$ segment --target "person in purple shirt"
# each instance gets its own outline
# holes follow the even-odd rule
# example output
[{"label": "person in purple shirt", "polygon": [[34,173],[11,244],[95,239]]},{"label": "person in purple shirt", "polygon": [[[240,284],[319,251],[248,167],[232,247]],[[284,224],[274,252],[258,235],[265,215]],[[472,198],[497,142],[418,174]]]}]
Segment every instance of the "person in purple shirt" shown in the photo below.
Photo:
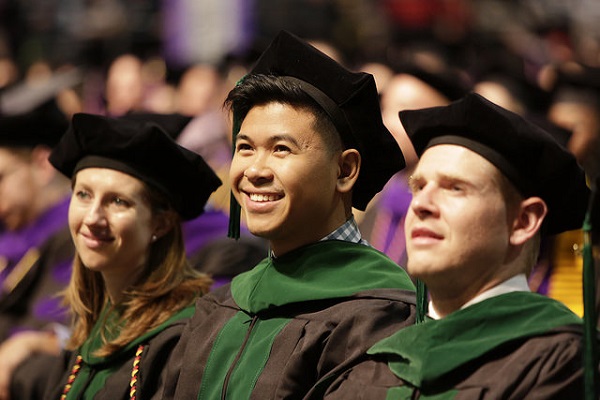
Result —
[{"label": "person in purple shirt", "polygon": [[8,398],[9,379],[13,371],[21,361],[34,353],[56,353],[60,350],[62,337],[67,334],[68,318],[55,294],[68,284],[74,251],[67,227],[67,213],[70,190],[69,181],[58,173],[48,162],[48,154],[68,127],[68,120],[54,101],[50,100],[22,114],[0,116],[0,222],[2,226],[0,239],[0,399]]}]

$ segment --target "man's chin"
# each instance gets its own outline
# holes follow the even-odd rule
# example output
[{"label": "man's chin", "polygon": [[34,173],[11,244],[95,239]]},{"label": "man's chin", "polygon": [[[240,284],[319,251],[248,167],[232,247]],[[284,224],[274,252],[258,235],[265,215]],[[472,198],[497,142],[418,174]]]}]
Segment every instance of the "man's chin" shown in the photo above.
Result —
[{"label": "man's chin", "polygon": [[251,234],[257,237],[264,238],[262,239],[270,240],[273,236],[273,230],[266,227],[262,227],[258,226],[248,225],[248,229]]},{"label": "man's chin", "polygon": [[414,279],[418,279],[426,283],[429,279],[434,279],[438,274],[426,265],[422,263],[417,264],[413,263],[408,263],[406,269],[409,275]]}]

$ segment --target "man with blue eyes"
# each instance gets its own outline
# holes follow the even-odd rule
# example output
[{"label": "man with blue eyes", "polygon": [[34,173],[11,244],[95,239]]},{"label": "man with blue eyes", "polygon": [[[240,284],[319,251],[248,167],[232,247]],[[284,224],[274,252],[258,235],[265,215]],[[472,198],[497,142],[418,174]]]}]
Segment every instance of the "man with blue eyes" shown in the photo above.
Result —
[{"label": "man with blue eyes", "polygon": [[409,181],[413,196],[406,219],[407,267],[409,273],[425,283],[430,294],[429,317],[422,323],[403,329],[373,346],[364,360],[351,368],[330,385],[323,397],[329,399],[367,398],[372,399],[579,399],[584,398],[582,320],[561,303],[529,291],[526,276],[537,259],[541,234],[549,235],[582,227],[589,194],[584,174],[573,156],[542,129],[474,93],[446,106],[400,112],[400,118],[420,159]]},{"label": "man with blue eyes", "polygon": [[[230,180],[235,202],[241,205],[246,225],[252,234],[269,241],[270,255],[249,271],[234,278],[231,284],[202,297],[196,304],[196,311],[167,366],[163,399],[228,399],[279,399],[302,398],[314,389],[336,377],[345,366],[355,362],[374,342],[415,321],[414,286],[403,269],[363,241],[352,214],[353,206],[362,210],[392,175],[404,167],[404,159],[397,144],[382,122],[374,79],[370,74],[350,72],[300,39],[282,31],[262,55],[253,69],[229,94],[226,103],[232,111],[235,138]],[[231,218],[235,222],[235,206]]]}]

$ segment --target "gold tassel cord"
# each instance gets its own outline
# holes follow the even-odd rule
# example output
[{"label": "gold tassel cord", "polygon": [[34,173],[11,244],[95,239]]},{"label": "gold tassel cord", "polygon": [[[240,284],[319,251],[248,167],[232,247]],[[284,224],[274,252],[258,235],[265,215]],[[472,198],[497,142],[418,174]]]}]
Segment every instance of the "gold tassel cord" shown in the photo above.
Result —
[{"label": "gold tassel cord", "polygon": [[2,285],[2,289],[4,293],[8,293],[12,292],[23,279],[36,263],[40,257],[40,251],[36,248],[30,248],[7,276]]}]

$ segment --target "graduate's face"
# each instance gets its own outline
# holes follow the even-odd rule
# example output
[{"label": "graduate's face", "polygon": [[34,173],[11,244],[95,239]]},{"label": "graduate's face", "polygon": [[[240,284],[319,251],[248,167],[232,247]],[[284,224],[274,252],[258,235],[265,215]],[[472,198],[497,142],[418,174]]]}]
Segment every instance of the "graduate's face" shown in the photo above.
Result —
[{"label": "graduate's face", "polygon": [[230,172],[233,193],[244,211],[248,228],[253,234],[268,239],[274,252],[278,255],[305,244],[318,240],[337,227],[332,211],[336,205],[336,183],[339,171],[337,154],[327,149],[324,140],[313,126],[314,116],[309,111],[278,103],[271,103],[251,108],[242,124],[236,142],[236,147]]},{"label": "graduate's face", "polygon": [[69,209],[69,227],[78,254],[85,267],[101,273],[105,279],[124,281],[131,281],[145,265],[155,227],[155,223],[149,202],[144,194],[144,184],[136,178],[116,170],[104,168],[87,168],[77,172]]},{"label": "graduate's face", "polygon": [[407,214],[405,227],[408,259],[407,266],[409,273],[433,287],[459,287],[469,285],[471,280],[485,281],[487,276],[493,276],[504,260],[509,240],[509,219],[506,205],[499,184],[499,171],[483,157],[461,146],[453,145],[437,145],[426,150],[419,161],[410,181],[413,197]]}]

